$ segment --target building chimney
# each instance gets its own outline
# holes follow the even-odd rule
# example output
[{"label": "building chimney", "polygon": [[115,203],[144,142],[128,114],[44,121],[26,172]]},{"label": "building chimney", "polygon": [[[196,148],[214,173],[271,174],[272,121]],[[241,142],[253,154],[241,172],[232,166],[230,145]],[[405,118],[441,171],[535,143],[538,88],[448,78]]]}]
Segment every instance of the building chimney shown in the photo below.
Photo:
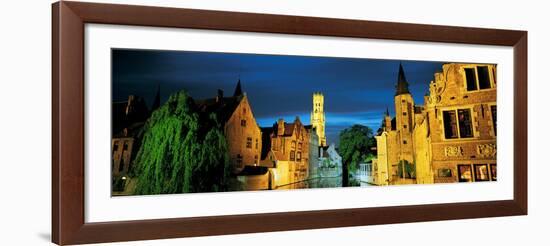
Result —
[{"label": "building chimney", "polygon": [[219,89],[217,91],[216,102],[221,102],[221,101],[223,98],[223,90]]},{"label": "building chimney", "polygon": [[277,131],[277,135],[281,136],[284,135],[285,128],[285,124],[283,119],[281,117],[277,122],[277,127],[278,127]]}]

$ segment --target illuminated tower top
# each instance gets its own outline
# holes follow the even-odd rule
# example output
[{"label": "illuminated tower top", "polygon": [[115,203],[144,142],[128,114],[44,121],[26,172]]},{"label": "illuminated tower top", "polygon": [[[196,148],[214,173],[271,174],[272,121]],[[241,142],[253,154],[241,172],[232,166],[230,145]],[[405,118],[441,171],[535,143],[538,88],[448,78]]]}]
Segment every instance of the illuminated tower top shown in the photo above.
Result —
[{"label": "illuminated tower top", "polygon": [[311,113],[311,118],[310,118],[312,126],[316,129],[316,132],[319,138],[319,146],[323,146],[321,147],[327,146],[326,142],[325,129],[325,123],[324,102],[324,98],[323,94],[319,92],[315,92],[313,95],[313,110]]}]

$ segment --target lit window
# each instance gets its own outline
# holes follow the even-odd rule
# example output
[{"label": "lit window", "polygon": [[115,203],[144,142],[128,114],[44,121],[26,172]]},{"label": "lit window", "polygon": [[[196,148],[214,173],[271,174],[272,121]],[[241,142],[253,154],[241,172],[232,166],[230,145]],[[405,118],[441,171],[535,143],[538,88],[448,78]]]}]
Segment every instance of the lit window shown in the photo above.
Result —
[{"label": "lit window", "polygon": [[297,154],[296,158],[299,163],[301,160],[301,152],[297,152]]},{"label": "lit window", "polygon": [[241,126],[246,127],[246,121],[247,120],[243,119],[241,121]]},{"label": "lit window", "polygon": [[293,161],[295,160],[295,151],[293,150],[294,151],[290,151],[290,160]]},{"label": "lit window", "polygon": [[438,177],[452,177],[452,170],[448,168],[440,168],[442,169],[438,169]]},{"label": "lit window", "polygon": [[252,148],[252,138],[251,137],[247,137],[246,148]]},{"label": "lit window", "polygon": [[474,164],[474,167],[475,181],[488,181],[490,180],[488,167],[487,164]]},{"label": "lit window", "polygon": [[458,173],[458,178],[459,182],[473,182],[472,172],[471,165],[467,164],[466,165],[462,164],[463,165],[457,165]]},{"label": "lit window", "polygon": [[471,120],[470,109],[459,109],[457,110],[443,111],[444,128],[445,138],[447,139],[464,138],[468,138],[473,137],[473,129]]}]

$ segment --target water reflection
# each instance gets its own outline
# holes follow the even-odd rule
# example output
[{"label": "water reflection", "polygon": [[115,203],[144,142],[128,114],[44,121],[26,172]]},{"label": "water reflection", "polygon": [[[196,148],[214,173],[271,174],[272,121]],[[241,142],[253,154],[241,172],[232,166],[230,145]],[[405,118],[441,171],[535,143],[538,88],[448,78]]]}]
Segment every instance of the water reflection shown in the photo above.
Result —
[{"label": "water reflection", "polygon": [[[331,188],[342,187],[342,177],[320,177],[318,178],[314,178],[303,181],[282,186],[275,188],[279,190],[286,189],[294,189],[317,188]],[[369,184],[364,182],[360,182],[359,180],[350,180],[350,186],[369,186]]]}]

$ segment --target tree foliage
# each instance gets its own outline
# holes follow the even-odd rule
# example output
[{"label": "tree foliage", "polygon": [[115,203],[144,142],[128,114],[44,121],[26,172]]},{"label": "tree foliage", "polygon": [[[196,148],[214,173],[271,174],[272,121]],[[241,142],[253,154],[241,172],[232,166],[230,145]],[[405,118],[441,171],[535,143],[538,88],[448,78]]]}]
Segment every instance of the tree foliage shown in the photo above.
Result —
[{"label": "tree foliage", "polygon": [[343,163],[347,166],[349,171],[352,173],[356,171],[358,167],[359,163],[366,159],[371,153],[371,147],[373,147],[375,143],[373,135],[372,129],[366,126],[356,124],[352,126],[341,131],[339,137],[339,147],[338,151],[342,158]]},{"label": "tree foliage", "polygon": [[221,191],[226,190],[230,172],[230,167],[227,142],[222,129],[215,115],[202,115],[197,109],[192,99],[183,90],[172,95],[164,105],[154,111],[144,126],[142,142],[134,163],[135,167],[133,174],[137,179],[135,194],[154,194],[200,192]]}]

